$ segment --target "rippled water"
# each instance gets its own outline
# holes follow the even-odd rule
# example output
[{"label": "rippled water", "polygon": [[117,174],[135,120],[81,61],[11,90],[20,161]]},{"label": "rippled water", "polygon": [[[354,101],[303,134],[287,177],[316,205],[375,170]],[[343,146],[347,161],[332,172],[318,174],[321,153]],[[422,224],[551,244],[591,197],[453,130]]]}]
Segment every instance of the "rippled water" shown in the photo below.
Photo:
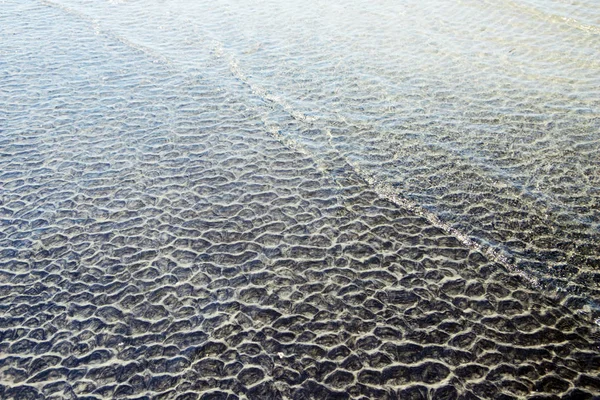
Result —
[{"label": "rippled water", "polygon": [[522,398],[537,395],[589,398],[600,391],[597,325],[600,312],[600,6],[594,1],[382,1],[321,2],[4,0],[0,10],[0,398],[294,398]]}]

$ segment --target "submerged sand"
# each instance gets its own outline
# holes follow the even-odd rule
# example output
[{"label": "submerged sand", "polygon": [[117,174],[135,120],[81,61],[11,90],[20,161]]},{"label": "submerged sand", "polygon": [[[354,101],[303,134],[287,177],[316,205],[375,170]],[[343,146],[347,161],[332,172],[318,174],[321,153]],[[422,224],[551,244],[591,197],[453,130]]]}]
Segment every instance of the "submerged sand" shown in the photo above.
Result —
[{"label": "submerged sand", "polygon": [[563,299],[540,290],[526,277],[462,241],[410,207],[405,207],[374,189],[355,167],[335,155],[316,157],[298,142],[291,143],[267,121],[276,121],[281,129],[302,130],[303,121],[285,110],[269,119],[254,109],[243,81],[238,92],[199,72],[186,74],[107,34],[98,33],[87,20],[37,2],[8,2],[0,12],[0,32],[4,40],[0,102],[0,185],[0,399],[132,398],[183,399],[429,398],[442,399],[592,398],[600,392],[599,336],[589,316],[568,308]]}]

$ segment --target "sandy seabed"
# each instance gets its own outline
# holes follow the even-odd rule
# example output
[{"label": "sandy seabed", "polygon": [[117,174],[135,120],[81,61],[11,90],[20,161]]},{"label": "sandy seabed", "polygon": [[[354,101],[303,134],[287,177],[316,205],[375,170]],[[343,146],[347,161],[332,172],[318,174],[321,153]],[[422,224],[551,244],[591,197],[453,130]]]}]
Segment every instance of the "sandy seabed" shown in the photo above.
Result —
[{"label": "sandy seabed", "polygon": [[[479,250],[465,244],[411,208],[390,201],[367,182],[358,170],[339,155],[316,157],[297,142],[291,143],[248,100],[252,90],[236,72],[228,78],[239,82],[239,92],[208,76],[180,73],[167,62],[157,62],[144,51],[110,35],[99,33],[89,21],[42,2],[6,2],[0,11],[0,280],[0,399],[238,399],[432,398],[437,399],[588,399],[600,393],[600,360],[597,328],[588,317]],[[311,136],[300,117],[283,108],[268,117],[281,128]]]}]

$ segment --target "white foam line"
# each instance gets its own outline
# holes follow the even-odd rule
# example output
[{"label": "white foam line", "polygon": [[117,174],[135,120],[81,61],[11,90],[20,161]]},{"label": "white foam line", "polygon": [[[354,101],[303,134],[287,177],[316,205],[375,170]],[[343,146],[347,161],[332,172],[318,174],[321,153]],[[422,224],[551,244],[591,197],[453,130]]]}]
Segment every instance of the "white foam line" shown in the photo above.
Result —
[{"label": "white foam line", "polygon": [[[380,197],[412,212],[424,218],[434,226],[439,228],[462,243],[467,247],[483,254],[490,260],[501,265],[508,271],[518,276],[533,288],[549,294],[538,277],[529,272],[523,270],[516,265],[510,262],[509,258],[500,249],[487,245],[478,243],[466,234],[456,229],[433,213],[414,202],[403,197],[399,191],[389,184],[378,180],[371,174],[363,172],[361,168],[338,151],[333,143],[333,136],[328,128],[318,127],[326,131],[329,148],[350,166],[355,174],[364,181]],[[294,108],[291,104],[280,97],[270,93],[261,86],[254,83],[244,74],[234,56],[230,54],[226,54],[221,44],[216,41],[219,57],[226,55],[232,74],[251,89],[254,93],[264,100],[277,104],[285,110],[292,118],[314,126],[319,122],[316,118],[307,116]],[[277,122],[268,123],[263,119],[268,132],[277,140],[285,146],[311,157],[323,171],[328,171],[327,163],[317,154],[308,150],[296,140],[288,136],[282,135],[280,130],[269,125],[273,124],[279,127]],[[552,284],[551,289],[558,295],[568,292],[565,288]],[[596,325],[600,327],[600,318],[593,321]],[[591,316],[590,312],[579,311],[583,314]],[[589,303],[594,304],[593,300],[586,297]],[[336,182],[335,176],[328,174]]]},{"label": "white foam line", "polygon": [[[513,264],[497,249],[477,243],[467,235],[461,232],[442,220],[435,214],[428,211],[416,203],[405,198],[389,184],[379,181],[370,174],[363,172],[361,168],[339,152],[335,147],[330,130],[325,128],[329,146],[334,152],[350,166],[355,174],[366,182],[369,187],[376,192],[379,196],[424,218],[432,224],[457,239],[466,246],[485,255],[491,260],[503,266],[509,271],[518,275],[531,285],[538,288],[542,286],[538,278],[526,273]],[[253,92],[263,99],[276,104],[280,106],[295,119],[312,125],[317,122],[315,118],[309,117],[293,108],[290,104],[279,96],[272,95],[261,86],[251,82],[241,69],[237,60],[234,56],[226,52],[220,42],[214,41],[213,45],[215,54],[226,59],[233,75],[249,87]],[[268,129],[269,133],[277,140],[286,146],[308,155],[316,161],[320,158],[317,154],[308,150],[297,141],[280,133],[278,129]]]},{"label": "white foam line", "polygon": [[[322,128],[327,135],[329,147],[352,168],[353,172],[381,197],[424,218],[434,226],[440,228],[449,235],[456,238],[467,247],[480,252],[493,261],[501,265],[507,270],[517,275],[534,288],[541,290],[543,286],[539,278],[523,270],[509,261],[508,257],[499,249],[491,246],[478,243],[466,234],[456,229],[433,213],[414,202],[403,197],[398,190],[394,189],[390,184],[380,181],[367,172],[363,172],[361,168],[338,151],[333,143],[333,136],[327,128]],[[220,42],[214,41],[215,54],[226,59],[233,75],[246,85],[263,100],[277,104],[295,119],[314,126],[319,122],[316,118],[310,117],[297,110],[289,103],[280,97],[270,93],[263,87],[252,82],[241,69],[237,60],[233,55],[226,52]],[[286,146],[309,156],[322,167],[324,171],[328,170],[326,163],[315,153],[308,150],[296,140],[281,134],[279,129],[268,128],[269,133],[277,140]],[[565,292],[565,289],[559,286],[553,286],[557,293]],[[330,174],[333,180],[337,180]]]}]

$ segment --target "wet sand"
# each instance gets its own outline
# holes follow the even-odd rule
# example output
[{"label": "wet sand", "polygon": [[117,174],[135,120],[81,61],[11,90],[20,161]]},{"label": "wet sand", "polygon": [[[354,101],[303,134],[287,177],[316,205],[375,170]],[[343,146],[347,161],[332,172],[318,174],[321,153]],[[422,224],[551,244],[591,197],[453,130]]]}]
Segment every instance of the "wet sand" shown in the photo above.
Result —
[{"label": "wet sand", "polygon": [[[150,398],[165,399],[318,399],[351,398],[448,399],[591,398],[600,392],[599,335],[589,316],[566,306],[563,298],[541,291],[530,280],[455,237],[409,207],[404,207],[377,190],[351,165],[334,154],[319,157],[271,126],[252,104],[242,81],[237,92],[200,72],[183,74],[168,63],[157,63],[147,53],[97,31],[88,22],[37,2],[8,2],[0,13],[0,34],[16,36],[4,43],[0,100],[0,185],[0,399]],[[300,120],[284,110],[269,116],[283,128],[310,136]]]}]

